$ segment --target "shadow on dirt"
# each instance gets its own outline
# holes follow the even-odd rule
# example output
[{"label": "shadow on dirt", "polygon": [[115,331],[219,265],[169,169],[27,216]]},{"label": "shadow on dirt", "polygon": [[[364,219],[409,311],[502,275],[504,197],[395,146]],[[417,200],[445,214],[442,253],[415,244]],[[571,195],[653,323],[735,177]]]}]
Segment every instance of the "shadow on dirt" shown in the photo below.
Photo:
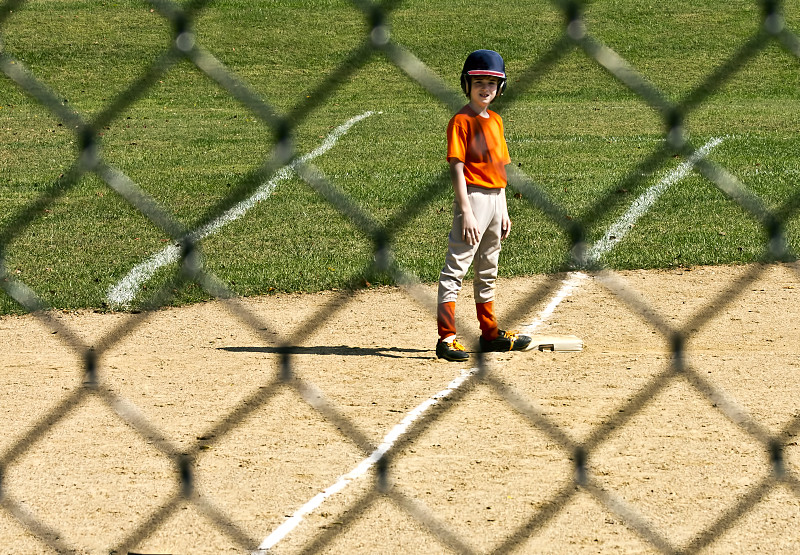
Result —
[{"label": "shadow on dirt", "polygon": [[434,358],[436,353],[431,349],[413,349],[393,347],[388,348],[378,347],[371,348],[361,347],[342,346],[289,346],[271,347],[267,346],[261,347],[220,347],[219,350],[231,352],[241,352],[275,354],[316,355],[358,356],[373,356],[393,358],[412,358],[425,359]]}]

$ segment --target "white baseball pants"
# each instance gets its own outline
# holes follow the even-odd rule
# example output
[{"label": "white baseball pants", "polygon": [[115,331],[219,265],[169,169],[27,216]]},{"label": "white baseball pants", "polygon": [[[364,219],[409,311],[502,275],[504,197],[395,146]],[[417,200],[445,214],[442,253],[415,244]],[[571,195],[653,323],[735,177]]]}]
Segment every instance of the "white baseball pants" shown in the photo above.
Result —
[{"label": "white baseball pants", "polygon": [[501,248],[502,222],[502,199],[501,195],[505,195],[505,189],[491,189],[467,185],[467,192],[469,201],[481,232],[481,238],[479,244],[471,245],[465,242],[462,235],[462,224],[463,214],[455,202],[452,227],[448,239],[448,251],[445,263],[440,275],[438,290],[438,303],[455,302],[462,287],[463,280],[471,264],[474,266],[474,294],[476,303],[485,303],[494,300],[495,282],[497,277],[499,256]]}]

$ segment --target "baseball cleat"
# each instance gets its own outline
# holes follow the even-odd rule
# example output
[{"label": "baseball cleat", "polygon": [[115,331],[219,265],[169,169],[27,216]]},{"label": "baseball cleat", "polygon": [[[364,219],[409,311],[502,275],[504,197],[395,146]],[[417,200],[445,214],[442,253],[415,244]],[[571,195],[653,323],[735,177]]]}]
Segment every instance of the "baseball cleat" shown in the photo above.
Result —
[{"label": "baseball cleat", "polygon": [[518,351],[522,351],[526,350],[530,347],[532,339],[530,336],[518,334],[516,331],[510,331],[498,330],[498,337],[493,340],[488,340],[481,336],[480,339],[480,347],[482,352],[495,352]]},{"label": "baseball cleat", "polygon": [[436,346],[436,352],[437,358],[453,362],[461,362],[469,359],[469,355],[466,351],[464,346],[454,339],[452,342],[439,341]]}]

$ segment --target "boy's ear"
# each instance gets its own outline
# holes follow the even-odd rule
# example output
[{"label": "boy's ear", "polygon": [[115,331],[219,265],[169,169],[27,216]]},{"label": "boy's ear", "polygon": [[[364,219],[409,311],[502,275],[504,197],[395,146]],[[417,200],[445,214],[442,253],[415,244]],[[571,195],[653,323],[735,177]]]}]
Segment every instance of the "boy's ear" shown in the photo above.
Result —
[{"label": "boy's ear", "polygon": [[467,97],[469,97],[471,85],[471,78],[469,75],[462,73],[461,78],[461,86],[462,90]]}]

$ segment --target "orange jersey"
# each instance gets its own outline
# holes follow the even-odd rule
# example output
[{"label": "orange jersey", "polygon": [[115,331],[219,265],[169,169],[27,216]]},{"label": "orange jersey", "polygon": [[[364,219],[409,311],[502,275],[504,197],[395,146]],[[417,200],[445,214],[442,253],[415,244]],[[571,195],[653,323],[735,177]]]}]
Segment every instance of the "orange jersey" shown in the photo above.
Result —
[{"label": "orange jersey", "polygon": [[467,105],[451,118],[447,130],[447,161],[454,158],[464,162],[464,175],[467,184],[489,188],[504,188],[507,184],[507,176],[505,166],[511,162],[505,138],[502,118],[490,109],[488,118],[481,117]]}]

